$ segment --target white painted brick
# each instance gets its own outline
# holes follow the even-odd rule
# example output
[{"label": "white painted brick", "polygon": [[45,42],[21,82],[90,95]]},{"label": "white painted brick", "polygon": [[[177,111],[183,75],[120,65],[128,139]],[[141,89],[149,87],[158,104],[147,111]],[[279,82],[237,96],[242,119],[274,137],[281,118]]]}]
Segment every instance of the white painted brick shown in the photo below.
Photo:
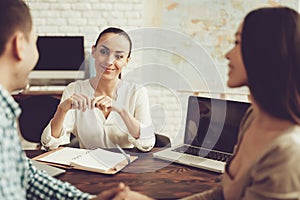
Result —
[{"label": "white painted brick", "polygon": [[114,12],[110,12],[110,16],[114,18],[123,18],[124,14],[123,12],[117,11],[112,11]]},{"label": "white painted brick", "polygon": [[93,33],[87,34],[86,34],[84,38],[85,42],[84,40],[85,47],[91,54],[91,50],[92,44],[93,46],[95,42],[97,37],[100,32],[99,30]]},{"label": "white painted brick", "polygon": [[107,26],[108,24],[107,20],[102,18],[90,18],[88,19],[87,20],[87,24],[88,26],[91,25],[103,27],[103,26]]},{"label": "white painted brick", "polygon": [[142,19],[128,19],[127,22],[128,20],[128,25],[130,26],[134,26],[132,27],[137,26],[142,26],[142,21],[143,23]]},{"label": "white painted brick", "polygon": [[47,18],[46,20],[46,24],[49,25],[56,25],[58,26],[67,25],[67,20],[63,18],[58,18],[60,19],[54,18]]},{"label": "white painted brick", "polygon": [[50,5],[49,3],[41,2],[30,2],[29,4],[28,2],[28,7],[32,10],[48,10],[50,6]]},{"label": "white painted brick", "polygon": [[82,12],[78,11],[61,11],[61,17],[70,18],[80,18],[82,16]]},{"label": "white painted brick", "polygon": [[111,17],[111,12],[106,11],[102,11],[104,12],[101,12],[101,16],[106,19],[110,19]]},{"label": "white painted brick", "polygon": [[37,27],[37,32],[39,33],[54,34],[58,34],[59,32],[59,27],[57,26],[44,26],[42,27]]},{"label": "white painted brick", "polygon": [[33,22],[34,26],[42,26],[46,24],[46,19],[40,18],[35,18]]},{"label": "white painted brick", "polygon": [[58,3],[56,4],[51,4],[50,7],[51,10],[70,10],[71,8],[71,3]]},{"label": "white painted brick", "polygon": [[[125,3],[125,0],[119,0],[117,1],[112,1],[110,2],[118,3],[122,3],[122,5],[124,1]],[[132,3],[131,1],[130,3]],[[127,0],[127,2],[128,2],[128,1]]]},{"label": "white painted brick", "polygon": [[132,11],[133,10],[135,10],[140,11],[144,9],[144,8],[143,4],[134,4],[133,7]]},{"label": "white painted brick", "polygon": [[82,10],[86,11],[91,10],[91,4],[87,3],[75,3],[73,4],[72,5],[72,9],[75,10]]},{"label": "white painted brick", "polygon": [[40,15],[40,11],[38,10],[31,10],[31,15],[33,19],[33,20],[40,19],[41,19]]},{"label": "white painted brick", "polygon": [[95,10],[113,10],[113,4],[109,3],[104,3],[98,4],[100,3],[96,4],[93,4],[92,8]]},{"label": "white painted brick", "polygon": [[40,11],[39,13],[39,17],[43,17],[41,18],[46,17],[59,17],[60,16],[60,12],[58,11],[52,11],[49,10],[45,11]]},{"label": "white painted brick", "polygon": [[95,10],[91,10],[93,11],[83,12],[82,13],[82,17],[85,18],[89,18],[94,17],[92,18],[100,17],[98,18],[102,17],[102,12],[104,11]]},{"label": "white painted brick", "polygon": [[[95,4],[99,4],[99,0],[88,0],[88,3],[95,5]],[[82,1],[83,0],[78,0],[78,2]]]},{"label": "white painted brick", "polygon": [[141,19],[141,15],[140,12],[136,11],[126,11],[124,15],[127,19],[128,18]]},{"label": "white painted brick", "polygon": [[57,1],[65,3],[74,3],[82,1],[83,0],[57,0]]},{"label": "white painted brick", "polygon": [[123,28],[124,24],[127,24],[127,20],[125,19],[110,19],[112,20],[108,20],[108,24],[110,24],[112,26],[120,26],[121,27],[122,26]]},{"label": "white painted brick", "polygon": [[133,9],[133,5],[131,4],[125,3],[121,3],[117,2],[119,3],[114,3],[113,8],[113,10],[122,11],[132,10]]},{"label": "white painted brick", "polygon": [[79,26],[79,31],[86,34],[90,33],[93,34],[98,32],[99,30],[97,27],[93,26],[81,26],[80,28]]},{"label": "white painted brick", "polygon": [[[130,0],[131,5],[132,4],[136,3],[140,3],[142,1],[140,0]],[[120,0],[117,2],[123,2],[128,3],[128,0]]]},{"label": "white painted brick", "polygon": [[60,33],[69,33],[67,34],[71,33],[74,34],[75,33],[79,33],[79,27],[75,26],[63,26],[59,28]]},{"label": "white painted brick", "polygon": [[87,19],[77,18],[70,18],[66,21],[68,21],[68,25],[74,25],[83,26],[87,24]]},{"label": "white painted brick", "polygon": [[[30,3],[30,2],[34,2],[37,3],[38,2],[54,3],[54,2],[57,2],[58,0],[25,0],[25,1],[27,3],[27,2]],[[59,1],[60,1],[60,0]]]}]

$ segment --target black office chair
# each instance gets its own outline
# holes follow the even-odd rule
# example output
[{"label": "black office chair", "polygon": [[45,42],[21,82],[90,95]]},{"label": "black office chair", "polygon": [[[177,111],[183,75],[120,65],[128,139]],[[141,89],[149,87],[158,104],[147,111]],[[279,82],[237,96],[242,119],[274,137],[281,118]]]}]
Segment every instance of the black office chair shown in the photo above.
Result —
[{"label": "black office chair", "polygon": [[[156,141],[154,147],[171,147],[171,143],[169,137],[156,133],[155,132],[155,137]],[[75,137],[71,137],[71,141],[70,144],[66,145],[66,146],[75,148],[79,148],[79,142],[77,138]]]},{"label": "black office chair", "polygon": [[[171,143],[169,137],[156,133],[155,132],[155,137],[156,141],[154,147],[161,147],[159,148],[166,147],[171,147]],[[77,138],[75,137],[71,137],[71,143],[65,146],[76,148],[79,148],[79,142]]]},{"label": "black office chair", "polygon": [[156,133],[155,132],[155,137],[156,141],[154,147],[171,147],[171,143],[170,138],[164,135],[163,135]]},{"label": "black office chair", "polygon": [[40,143],[41,137],[42,132],[49,122],[53,116],[56,110],[60,100],[52,96],[46,95],[39,95],[35,96],[32,96],[20,101],[20,108],[23,110],[19,118],[19,125],[21,134],[25,140],[36,143]]}]

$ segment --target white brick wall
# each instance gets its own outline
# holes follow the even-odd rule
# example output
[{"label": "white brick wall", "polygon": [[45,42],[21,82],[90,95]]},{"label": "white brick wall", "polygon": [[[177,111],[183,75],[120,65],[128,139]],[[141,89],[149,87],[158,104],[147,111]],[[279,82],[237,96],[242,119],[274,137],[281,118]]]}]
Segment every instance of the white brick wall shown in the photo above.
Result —
[{"label": "white brick wall", "polygon": [[85,52],[87,56],[90,52],[91,46],[95,41],[99,33],[105,28],[109,26],[116,26],[128,30],[134,29],[142,26],[143,12],[143,0],[126,1],[114,0],[90,0],[86,1],[72,0],[24,0],[30,7],[33,18],[35,28],[38,35],[83,35],[85,38]]}]

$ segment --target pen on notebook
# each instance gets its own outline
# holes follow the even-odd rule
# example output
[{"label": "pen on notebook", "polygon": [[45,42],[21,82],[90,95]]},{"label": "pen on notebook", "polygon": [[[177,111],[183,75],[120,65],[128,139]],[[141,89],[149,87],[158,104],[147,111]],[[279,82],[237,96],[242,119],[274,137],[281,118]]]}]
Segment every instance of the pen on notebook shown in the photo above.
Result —
[{"label": "pen on notebook", "polygon": [[116,145],[118,149],[125,157],[129,165],[131,163],[130,158],[118,144],[116,144]]}]

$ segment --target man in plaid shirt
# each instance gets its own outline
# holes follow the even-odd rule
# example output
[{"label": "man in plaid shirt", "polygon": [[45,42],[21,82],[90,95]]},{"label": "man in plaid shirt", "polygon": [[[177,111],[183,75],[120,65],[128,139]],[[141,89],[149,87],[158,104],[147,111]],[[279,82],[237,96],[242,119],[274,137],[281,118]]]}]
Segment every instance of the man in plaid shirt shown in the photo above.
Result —
[{"label": "man in plaid shirt", "polygon": [[82,192],[70,184],[62,182],[36,169],[31,163],[22,150],[18,135],[17,120],[21,112],[17,104],[9,93],[15,90],[25,88],[28,83],[28,75],[38,60],[38,53],[36,45],[37,37],[32,29],[32,21],[29,9],[25,3],[21,0],[0,0],[0,94],[0,187],[0,200],[11,199],[11,200],[34,199],[114,199],[123,199],[122,194],[129,189],[122,184],[117,187],[103,192],[97,196]]}]

